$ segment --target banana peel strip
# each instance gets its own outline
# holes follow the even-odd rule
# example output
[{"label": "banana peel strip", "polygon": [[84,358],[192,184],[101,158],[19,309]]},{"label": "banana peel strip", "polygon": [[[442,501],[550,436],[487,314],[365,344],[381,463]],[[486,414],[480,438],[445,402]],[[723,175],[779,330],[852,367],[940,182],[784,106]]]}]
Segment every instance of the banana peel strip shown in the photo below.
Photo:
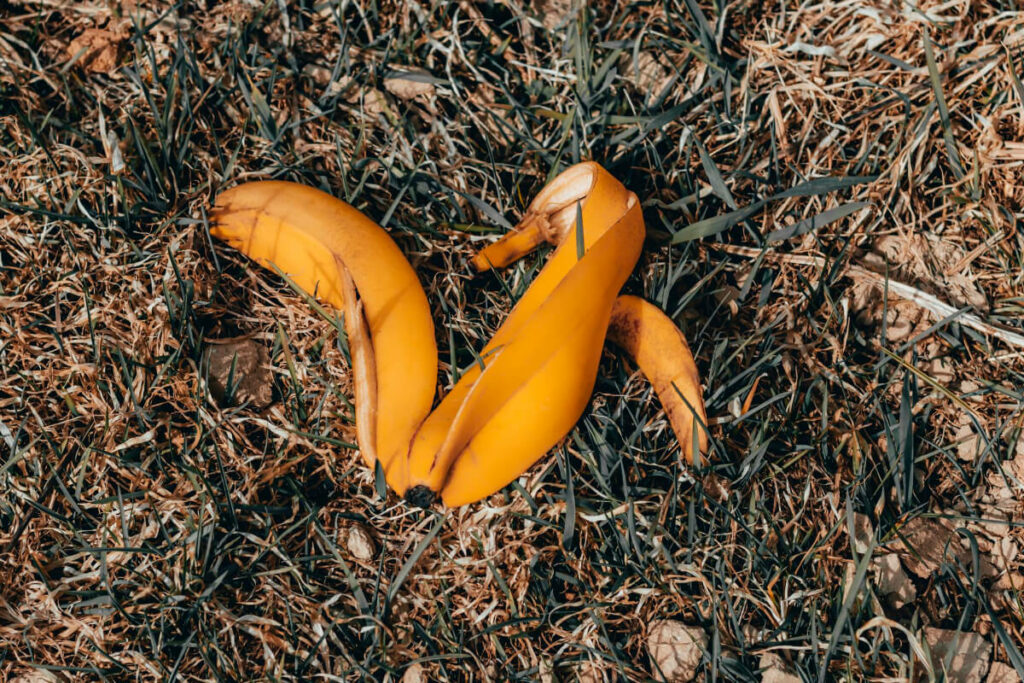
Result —
[{"label": "banana peel strip", "polygon": [[470,367],[432,411],[437,378],[437,351],[429,303],[414,271],[387,232],[352,206],[314,188],[280,181],[249,182],[219,194],[212,212],[211,233],[267,268],[277,267],[305,291],[345,313],[355,393],[357,437],[363,458],[371,468],[379,462],[390,486],[414,504],[426,506],[439,494],[447,506],[467,505],[502,489],[544,455],[572,429],[590,400],[605,338],[623,347],[652,382],[687,460],[707,451],[706,420],[697,369],[682,333],[660,309],[639,298],[617,295],[639,259],[645,231],[638,199],[597,163],[587,162],[566,169],[540,192],[515,230],[480,252],[472,261],[478,270],[507,265],[545,241],[557,245],[544,267],[479,355],[481,362]]}]

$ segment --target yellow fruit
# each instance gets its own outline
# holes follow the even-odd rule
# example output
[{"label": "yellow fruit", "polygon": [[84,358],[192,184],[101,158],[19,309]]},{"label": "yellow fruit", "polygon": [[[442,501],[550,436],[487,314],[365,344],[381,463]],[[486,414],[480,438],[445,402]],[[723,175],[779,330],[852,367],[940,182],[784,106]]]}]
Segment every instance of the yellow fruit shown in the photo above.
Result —
[{"label": "yellow fruit", "polygon": [[356,393],[358,442],[368,465],[380,460],[391,487],[416,505],[429,505],[439,494],[449,507],[471,503],[503,488],[537,461],[570,431],[590,401],[605,337],[623,346],[653,383],[688,459],[706,449],[705,416],[697,370],[682,334],[668,318],[650,303],[617,295],[638,260],[645,233],[638,198],[596,163],[582,163],[565,170],[539,193],[515,231],[481,251],[473,261],[478,270],[507,265],[545,241],[558,245],[542,270],[479,356],[482,363],[469,367],[432,413],[430,409],[436,381],[437,355],[427,301],[411,267],[383,230],[352,207],[312,188],[281,182],[247,183],[219,196],[211,232],[265,266],[276,265],[308,292],[345,311]]},{"label": "yellow fruit", "polygon": [[[472,502],[500,490],[551,449],[575,425],[591,396],[614,298],[637,261],[645,235],[638,199],[598,164],[588,163],[574,166],[556,178],[535,199],[517,230],[484,252],[490,263],[506,262],[523,254],[517,233],[537,226],[562,223],[558,230],[547,233],[559,246],[481,354],[486,369],[471,368],[428,420],[427,430],[416,437],[410,456],[410,485],[439,492],[448,506]],[[582,216],[584,251],[582,258],[577,255],[576,211]]]},{"label": "yellow fruit", "polygon": [[[345,318],[352,345],[357,411],[357,432],[364,458],[371,467],[378,457],[393,487],[404,489],[404,470],[409,442],[431,407],[437,380],[437,353],[431,312],[418,278],[399,248],[383,229],[349,204],[313,188],[289,182],[265,181],[242,184],[219,195],[212,213],[212,233],[265,267],[276,266],[304,290],[336,308],[353,312]],[[359,294],[360,304],[345,298],[346,271]]]},{"label": "yellow fruit", "polygon": [[687,461],[693,463],[696,453],[707,453],[707,421],[699,376],[692,354],[681,331],[663,312],[652,304],[633,296],[621,296],[615,301],[607,337],[621,347],[632,357],[653,386],[660,400]]}]

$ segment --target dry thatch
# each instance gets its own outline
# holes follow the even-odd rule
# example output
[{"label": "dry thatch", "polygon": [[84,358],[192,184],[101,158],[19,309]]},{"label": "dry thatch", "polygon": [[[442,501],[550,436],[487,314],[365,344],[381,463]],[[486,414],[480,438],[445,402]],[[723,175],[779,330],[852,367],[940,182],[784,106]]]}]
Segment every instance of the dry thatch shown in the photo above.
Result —
[{"label": "dry thatch", "polygon": [[[641,680],[654,675],[646,641],[651,625],[672,619],[709,634],[699,677],[750,681],[763,663],[813,679],[901,677],[933,667],[924,628],[964,631],[992,646],[991,661],[1024,672],[1020,608],[1024,387],[1024,231],[1024,17],[1010,0],[788,2],[534,3],[134,2],[0,0],[0,658],[2,680],[395,680],[411,668],[431,680]],[[660,303],[686,329],[706,383],[717,461],[705,471],[683,469],[648,388],[613,350],[606,357],[592,407],[561,448],[504,494],[454,512],[417,512],[384,497],[354,451],[346,347],[337,330],[283,284],[208,238],[205,212],[218,189],[257,176],[300,180],[345,198],[389,228],[421,275],[440,330],[443,386],[468,362],[530,280],[541,255],[497,276],[472,277],[466,259],[480,241],[508,227],[547,176],[584,157],[602,162],[642,198],[651,240],[628,290]],[[209,341],[243,336],[266,346],[275,385],[270,407],[216,401],[209,390]],[[912,570],[913,592],[887,586],[900,562]]]}]

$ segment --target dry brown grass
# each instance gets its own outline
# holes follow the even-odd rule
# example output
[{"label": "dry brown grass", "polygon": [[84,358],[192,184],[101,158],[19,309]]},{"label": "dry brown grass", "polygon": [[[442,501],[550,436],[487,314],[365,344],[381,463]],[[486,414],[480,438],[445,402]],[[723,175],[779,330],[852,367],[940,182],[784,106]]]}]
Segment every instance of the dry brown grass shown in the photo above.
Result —
[{"label": "dry brown grass", "polygon": [[[418,660],[431,680],[530,680],[550,664],[560,680],[642,680],[653,675],[644,637],[655,618],[702,626],[709,635],[704,679],[751,680],[768,652],[811,681],[921,675],[912,647],[927,627],[975,631],[993,646],[992,658],[1024,670],[1021,589],[1024,349],[1013,343],[1024,307],[1024,15],[1001,1],[762,3],[529,3],[286,3],[139,3],[0,0],[0,672],[1,680],[394,680]],[[547,176],[584,157],[602,162],[643,199],[651,240],[629,290],[649,297],[682,322],[704,375],[718,461],[709,471],[684,472],[646,385],[609,350],[592,407],[565,444],[508,491],[465,509],[421,513],[382,496],[354,450],[345,344],[336,330],[280,282],[208,238],[205,213],[218,189],[257,176],[292,179],[329,189],[387,226],[421,274],[439,324],[442,361],[464,367],[532,277],[539,256],[500,276],[472,277],[466,259],[480,241],[507,227]],[[209,340],[243,335],[269,349],[277,401],[266,410],[221,406],[209,396],[202,357]],[[871,557],[893,553],[911,568],[917,599],[899,608],[882,594]],[[929,312],[924,294],[965,310],[991,327],[985,333]],[[907,522],[938,517],[962,532],[900,541]],[[923,295],[881,294],[861,273],[882,273]],[[347,543],[353,524],[369,531],[376,544],[369,560]],[[921,565],[917,545],[974,543]],[[855,514],[870,520],[865,553],[850,546]],[[833,209],[834,222],[796,225]]]}]

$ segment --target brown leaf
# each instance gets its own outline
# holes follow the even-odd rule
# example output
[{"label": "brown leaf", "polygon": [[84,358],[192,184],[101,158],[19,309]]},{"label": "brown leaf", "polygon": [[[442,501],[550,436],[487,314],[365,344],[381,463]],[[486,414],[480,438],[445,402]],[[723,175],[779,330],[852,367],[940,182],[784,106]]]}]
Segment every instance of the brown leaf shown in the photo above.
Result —
[{"label": "brown leaf", "polygon": [[572,4],[571,0],[540,0],[536,5],[536,9],[541,15],[541,21],[545,28],[550,31],[554,31],[563,25],[572,10]]},{"label": "brown leaf", "polygon": [[974,461],[984,448],[984,443],[980,437],[976,432],[972,422],[966,414],[961,415],[960,423],[953,437],[953,441],[956,445],[958,458],[963,461],[968,462]]},{"label": "brown leaf", "polygon": [[226,343],[211,343],[206,350],[206,358],[209,370],[208,379],[210,390],[216,400],[223,405],[247,403],[257,409],[265,408],[273,402],[272,379],[269,356],[264,346],[250,339],[230,340]]},{"label": "brown leaf", "polygon": [[650,103],[670,84],[674,76],[658,61],[656,57],[647,52],[642,52],[637,57],[635,63],[631,56],[626,58],[626,79],[631,80],[636,88],[645,98],[645,102]]},{"label": "brown leaf", "polygon": [[874,536],[874,531],[873,526],[869,518],[865,515],[858,513],[854,513],[853,518],[853,536],[851,543],[858,554],[862,554],[866,553]]},{"label": "brown leaf", "polygon": [[761,683],[801,683],[800,677],[794,674],[781,656],[773,652],[766,652],[759,658],[759,668],[762,673]]},{"label": "brown leaf", "polygon": [[423,72],[409,72],[394,75],[384,80],[384,87],[390,93],[403,100],[410,100],[422,97],[428,99],[435,94],[435,86],[428,80],[430,75]]},{"label": "brown leaf", "polygon": [[917,596],[916,588],[902,568],[898,555],[890,553],[872,559],[872,564],[875,574],[875,581],[879,594],[889,600],[894,607],[898,609],[915,600]]},{"label": "brown leaf", "polygon": [[401,683],[425,683],[428,679],[424,667],[418,662],[413,662],[406,670],[401,679]]},{"label": "brown leaf", "polygon": [[1018,683],[1021,679],[1013,667],[1003,663],[997,662],[992,663],[986,683]]},{"label": "brown leaf", "polygon": [[[939,569],[943,562],[952,564],[958,563],[969,570],[972,563],[972,555],[960,535],[956,534],[954,526],[946,519],[918,517],[909,521],[898,532],[897,550],[902,551],[904,563],[909,570],[921,578],[927,578]],[[993,568],[986,559],[981,558],[981,572],[985,575],[991,575]]]},{"label": "brown leaf", "polygon": [[76,63],[80,65],[87,71],[94,73],[108,73],[116,69],[119,62],[124,35],[118,32],[113,32],[106,29],[99,29],[91,28],[85,30],[68,45],[67,52],[69,60],[77,58]]},{"label": "brown leaf", "polygon": [[[978,634],[971,632],[955,631],[932,628],[925,628],[925,639],[929,646],[933,665],[936,673],[945,672],[945,680],[963,683],[980,683],[988,670],[992,647],[990,643]],[[944,663],[951,652],[953,653],[948,659],[948,666]]]}]

